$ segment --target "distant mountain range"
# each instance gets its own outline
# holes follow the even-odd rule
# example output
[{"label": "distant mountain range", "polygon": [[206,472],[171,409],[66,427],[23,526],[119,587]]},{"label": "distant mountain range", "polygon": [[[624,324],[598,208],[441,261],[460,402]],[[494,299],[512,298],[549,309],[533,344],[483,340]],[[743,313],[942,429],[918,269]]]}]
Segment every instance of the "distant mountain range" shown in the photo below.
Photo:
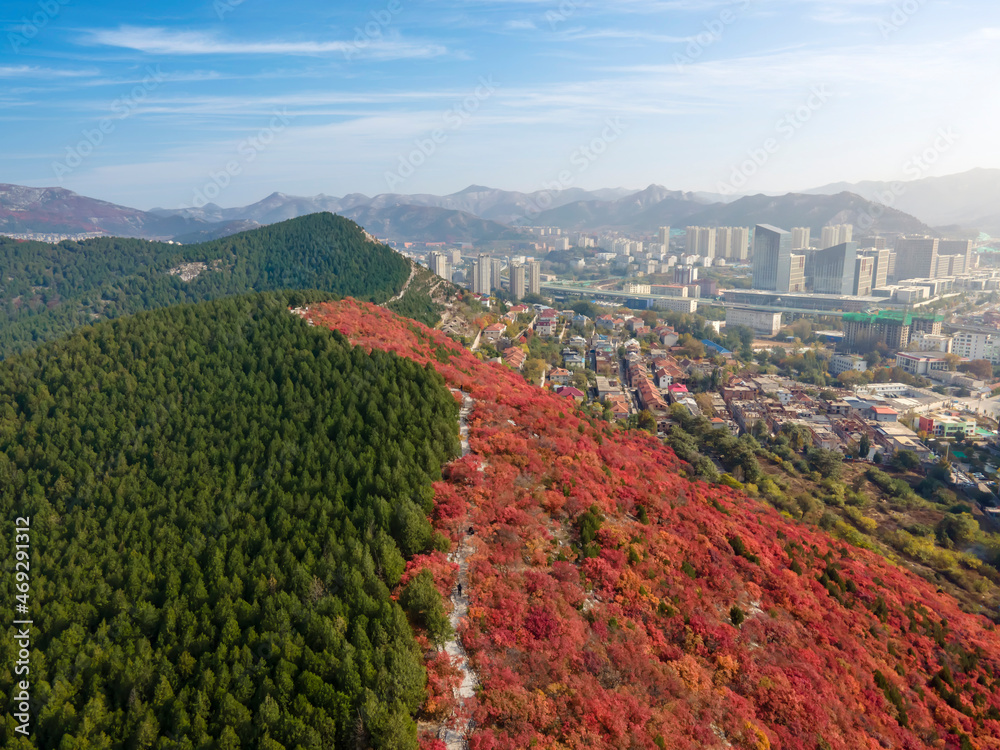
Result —
[{"label": "distant mountain range", "polygon": [[1000,234],[1000,169],[974,169],[967,172],[939,177],[929,177],[905,182],[867,181],[856,183],[835,183],[806,191],[810,194],[831,194],[848,191],[919,217],[924,221],[936,227],[960,226],[966,229],[984,231],[991,234]]},{"label": "distant mountain range", "polygon": [[959,175],[900,183],[869,182],[833,184],[800,193],[772,196],[761,194],[720,200],[713,194],[676,191],[655,184],[637,192],[623,189],[516,192],[473,185],[449,196],[393,194],[300,197],[276,193],[245,207],[225,208],[212,204],[195,208],[139,210],[81,196],[64,189],[0,185],[0,233],[67,233],[100,232],[125,237],[202,242],[313,213],[333,212],[355,220],[377,236],[397,241],[487,242],[519,239],[525,226],[556,226],[568,231],[617,231],[652,234],[659,226],[772,224],[782,227],[809,226],[818,234],[825,224],[854,223],[858,234],[971,234],[978,230],[1000,233],[1000,170],[979,169]]}]

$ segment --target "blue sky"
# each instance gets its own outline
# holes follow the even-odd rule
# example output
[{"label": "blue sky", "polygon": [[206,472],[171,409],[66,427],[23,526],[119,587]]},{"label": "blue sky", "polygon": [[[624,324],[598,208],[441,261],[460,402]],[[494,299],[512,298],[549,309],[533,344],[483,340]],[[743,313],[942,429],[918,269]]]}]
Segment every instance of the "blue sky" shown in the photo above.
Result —
[{"label": "blue sky", "polygon": [[683,190],[775,192],[864,179],[903,179],[999,165],[1000,6],[993,0],[614,0],[382,0],[347,4],[298,0],[179,0],[166,4],[70,0],[7,0],[0,12],[0,127],[3,133],[0,182],[56,186],[139,208],[190,206],[206,195],[225,207],[253,202],[276,190],[296,195],[399,192],[453,193],[472,183],[528,191],[557,186],[642,188],[652,182]]}]

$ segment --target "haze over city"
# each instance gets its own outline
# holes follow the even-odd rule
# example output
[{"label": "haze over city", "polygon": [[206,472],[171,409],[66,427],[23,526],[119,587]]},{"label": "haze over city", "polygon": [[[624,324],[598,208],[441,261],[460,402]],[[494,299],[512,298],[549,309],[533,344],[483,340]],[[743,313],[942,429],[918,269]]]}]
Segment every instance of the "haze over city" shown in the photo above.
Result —
[{"label": "haze over city", "polygon": [[6,146],[1,162],[6,183],[57,187],[140,208],[186,206],[215,175],[228,174],[215,202],[228,207],[253,202],[274,191],[296,194],[455,192],[470,184],[529,191],[550,187],[641,188],[653,182],[680,190],[750,193],[801,190],[843,180],[903,180],[1000,165],[994,126],[1000,107],[990,93],[1000,68],[995,50],[1000,31],[1000,8],[985,0],[930,2],[738,0],[734,2],[632,0],[606,4],[569,0],[370,2],[347,7],[316,2],[261,3],[254,0],[183,1],[153,8],[122,2],[85,4],[55,0],[5,5],[0,73]]}]

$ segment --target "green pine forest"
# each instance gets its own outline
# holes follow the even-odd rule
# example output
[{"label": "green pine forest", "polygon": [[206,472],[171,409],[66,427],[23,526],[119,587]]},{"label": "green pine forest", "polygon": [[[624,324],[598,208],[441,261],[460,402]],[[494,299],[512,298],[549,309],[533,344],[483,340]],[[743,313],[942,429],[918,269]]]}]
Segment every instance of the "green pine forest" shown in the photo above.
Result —
[{"label": "green pine forest", "polygon": [[[52,245],[0,237],[0,359],[56,338],[81,325],[181,303],[191,303],[251,292],[310,289],[382,303],[401,291],[410,273],[410,263],[390,248],[370,241],[358,225],[342,217],[322,212],[204,243],[184,246],[135,239],[103,238]],[[413,293],[392,306],[432,326],[437,320],[437,310],[429,298]],[[204,263],[204,270],[189,282],[167,272],[186,263]]]},{"label": "green pine forest", "polygon": [[[398,598],[423,607],[409,615],[390,596],[409,556],[448,546],[427,521],[441,467],[458,452],[457,407],[439,374],[403,358],[354,348],[338,334],[308,326],[287,307],[328,298],[327,294],[282,292],[239,296],[171,307],[98,324],[0,361],[0,498],[4,518],[31,515],[31,569],[33,738],[17,737],[9,710],[0,723],[0,745],[7,748],[267,748],[368,748],[415,749],[416,721],[426,678],[410,621],[441,607],[426,577],[415,578]],[[208,297],[244,282],[269,278],[277,285],[338,280],[343,264],[283,275],[269,264],[271,256],[260,235],[239,240],[258,263],[238,259],[230,279],[209,282],[199,294]],[[57,283],[85,290],[98,280],[94,265],[67,263]],[[13,695],[15,643],[0,640],[0,694]],[[387,273],[392,283],[366,286],[369,296],[384,297],[400,278],[396,263],[376,252],[366,263]],[[180,289],[141,274],[152,304],[168,304]],[[123,242],[120,255],[104,268],[136,269]],[[0,537],[0,555],[12,561],[14,535]],[[14,602],[14,575],[0,585],[4,601]],[[297,252],[318,258],[317,244],[303,243]]]}]

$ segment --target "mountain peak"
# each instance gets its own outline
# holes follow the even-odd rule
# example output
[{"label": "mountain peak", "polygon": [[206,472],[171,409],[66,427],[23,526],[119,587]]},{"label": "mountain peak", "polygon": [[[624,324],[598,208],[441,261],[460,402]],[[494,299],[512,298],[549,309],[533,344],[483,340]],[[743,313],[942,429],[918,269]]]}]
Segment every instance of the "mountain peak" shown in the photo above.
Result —
[{"label": "mountain peak", "polygon": [[489,187],[473,184],[460,191],[453,195],[463,195],[471,193],[491,192],[494,189]]}]

